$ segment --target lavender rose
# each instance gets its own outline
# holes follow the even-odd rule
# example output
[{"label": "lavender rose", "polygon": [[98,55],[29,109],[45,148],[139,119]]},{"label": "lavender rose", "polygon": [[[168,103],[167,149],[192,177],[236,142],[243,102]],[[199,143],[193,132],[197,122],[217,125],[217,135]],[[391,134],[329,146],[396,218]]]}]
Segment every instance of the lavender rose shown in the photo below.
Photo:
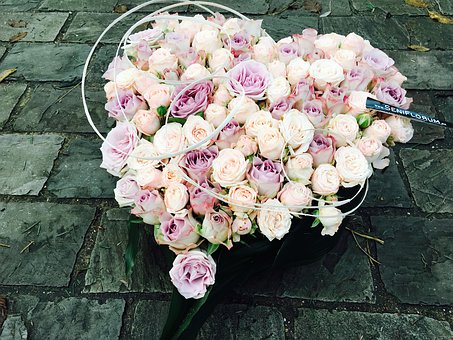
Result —
[{"label": "lavender rose", "polygon": [[311,123],[315,126],[319,125],[325,118],[323,111],[323,105],[321,101],[316,99],[315,100],[311,100],[305,101],[302,108],[302,112],[306,114]]},{"label": "lavender rose", "polygon": [[379,75],[385,74],[390,68],[394,64],[394,60],[381,50],[374,48],[365,54],[364,59],[365,62]]},{"label": "lavender rose", "polygon": [[284,43],[279,46],[277,51],[280,62],[281,61],[286,64],[287,64],[293,59],[297,57],[298,57],[299,50],[299,46],[297,43],[293,42],[291,43]]},{"label": "lavender rose", "polygon": [[[215,197],[212,196],[208,193],[199,188],[194,186],[190,190],[189,194],[190,204],[194,213],[200,215],[206,215],[207,211],[212,210],[214,206],[218,201]],[[217,185],[214,185],[209,181],[205,178],[205,179],[198,183],[201,187],[210,191],[219,192],[221,188]]]},{"label": "lavender rose", "polygon": [[102,153],[102,163],[100,167],[105,169],[113,175],[119,177],[121,169],[124,167],[129,156],[137,145],[139,141],[137,130],[132,124],[119,122],[116,127],[111,130],[108,134],[100,149]]},{"label": "lavender rose", "polygon": [[152,28],[154,29],[147,29],[134,34],[131,34],[128,39],[130,44],[131,43],[137,43],[141,41],[145,41],[151,45],[155,43],[160,39],[163,37],[163,31],[157,28]]},{"label": "lavender rose", "polygon": [[316,168],[321,164],[326,163],[331,163],[333,159],[335,150],[334,145],[334,141],[333,137],[329,136],[325,136],[321,134],[316,134],[313,139],[307,152],[312,155],[313,159],[313,164]]},{"label": "lavender rose", "polygon": [[115,94],[105,105],[105,110],[108,110],[109,116],[119,121],[129,120],[133,118],[135,114],[138,110],[146,109],[147,105],[141,96],[136,96],[132,90],[124,90],[118,89],[118,99]]},{"label": "lavender rose", "polygon": [[190,151],[185,154],[180,164],[181,167],[185,169],[190,177],[195,180],[199,181],[204,179],[209,171],[213,161],[218,155],[218,149],[215,145],[205,149],[199,149]]},{"label": "lavender rose", "polygon": [[193,248],[195,248],[200,237],[199,236],[194,225],[186,212],[185,214],[179,214],[175,216],[168,213],[161,214],[160,223],[160,228],[155,232],[156,243],[163,245],[169,245],[173,251],[178,251],[187,250]]},{"label": "lavender rose", "polygon": [[253,188],[257,190],[258,194],[271,198],[275,197],[280,189],[283,178],[281,173],[282,169],[281,164],[272,162],[270,159],[263,161],[259,157],[254,157],[253,161],[252,166],[249,171],[247,176]]},{"label": "lavender rose", "polygon": [[151,190],[142,190],[137,194],[135,201],[135,207],[131,211],[132,214],[136,215],[141,217],[145,223],[153,225],[158,224],[160,217],[166,210],[164,202],[162,198],[157,190],[149,191]]},{"label": "lavender rose", "polygon": [[133,66],[128,59],[124,56],[123,57],[117,56],[110,63],[107,70],[102,76],[103,78],[107,80],[114,81],[116,75],[117,75],[121,72],[130,68],[133,67]]},{"label": "lavender rose", "polygon": [[407,91],[400,87],[399,84],[394,81],[384,81],[379,83],[374,90],[374,94],[376,95],[377,99],[388,104],[400,107],[406,109],[409,107],[410,101],[405,96]]},{"label": "lavender rose", "polygon": [[191,250],[189,252],[177,255],[173,263],[173,266],[169,273],[173,284],[177,289],[179,293],[187,299],[191,298],[198,299],[202,298],[205,294],[207,290],[207,286],[215,284],[216,265],[212,257],[198,250]]},{"label": "lavender rose", "polygon": [[301,111],[302,110],[302,106],[305,101],[310,100],[313,98],[314,91],[313,82],[307,79],[303,79],[297,84],[295,86],[291,95],[290,96],[293,100],[295,102],[294,107],[295,108]]},{"label": "lavender rose", "polygon": [[207,212],[204,218],[200,232],[201,236],[208,240],[211,244],[225,244],[229,249],[232,245],[232,243],[227,241],[231,236],[231,229],[232,219],[228,214],[221,210],[217,212],[213,210]]},{"label": "lavender rose", "polygon": [[350,91],[366,91],[369,83],[370,83],[374,76],[373,72],[367,67],[362,67],[356,66],[358,67],[354,67],[347,72],[345,76],[345,80],[342,82],[341,86],[346,89]]},{"label": "lavender rose", "polygon": [[227,148],[231,148],[232,144],[236,144],[238,141],[241,135],[244,135],[244,128],[241,128],[238,122],[234,120],[232,120],[223,128],[219,134],[216,144],[220,150]]},{"label": "lavender rose", "polygon": [[236,57],[245,52],[249,51],[251,47],[250,44],[250,37],[242,32],[235,33],[230,40],[227,36],[224,40],[224,43],[226,47],[227,48],[231,48],[232,55]]},{"label": "lavender rose", "polygon": [[234,95],[239,95],[243,88],[245,95],[255,100],[258,100],[263,98],[270,79],[270,75],[265,65],[253,60],[247,60],[238,64],[227,73],[233,79],[228,82],[229,91]]},{"label": "lavender rose", "polygon": [[134,202],[135,198],[140,190],[140,186],[138,184],[135,176],[131,174],[127,174],[118,181],[114,190],[115,198],[118,203],[120,207],[131,206]]},{"label": "lavender rose", "polygon": [[[209,103],[210,96],[213,90],[213,83],[210,81],[206,81],[195,84],[191,87],[175,100],[170,107],[171,113],[174,117],[179,118],[185,118],[193,114],[204,111],[207,107]],[[181,89],[181,86],[174,91],[174,95],[178,94],[185,86],[183,85]]]},{"label": "lavender rose", "polygon": [[270,107],[269,110],[272,115],[273,118],[279,120],[283,117],[282,116],[292,108],[293,102],[287,98],[283,97],[273,102]]}]

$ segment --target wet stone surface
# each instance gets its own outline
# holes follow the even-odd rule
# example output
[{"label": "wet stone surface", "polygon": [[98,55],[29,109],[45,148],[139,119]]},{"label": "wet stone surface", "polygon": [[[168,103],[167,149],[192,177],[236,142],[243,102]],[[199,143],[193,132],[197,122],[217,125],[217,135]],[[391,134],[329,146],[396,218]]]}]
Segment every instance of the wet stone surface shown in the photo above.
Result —
[{"label": "wet stone surface", "polygon": [[[0,107],[0,128],[2,128],[9,118],[14,108],[25,91],[27,86],[24,84],[20,84],[11,83],[7,84],[0,84],[0,96],[2,99],[2,103],[3,103]],[[1,56],[1,50],[0,53]]]}]

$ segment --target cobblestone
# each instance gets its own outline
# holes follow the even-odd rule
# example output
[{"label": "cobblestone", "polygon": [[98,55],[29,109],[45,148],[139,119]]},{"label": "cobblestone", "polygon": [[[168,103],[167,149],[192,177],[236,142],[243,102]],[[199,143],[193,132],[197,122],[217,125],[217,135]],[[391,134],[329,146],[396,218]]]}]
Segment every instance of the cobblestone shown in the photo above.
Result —
[{"label": "cobblestone", "polygon": [[3,0],[0,4],[0,12],[25,12],[30,11],[36,9],[41,1],[42,0]]},{"label": "cobblestone", "polygon": [[24,84],[17,84],[12,83],[8,84],[0,84],[0,94],[3,103],[0,107],[0,129],[2,128],[9,118],[11,113],[22,95],[23,95],[27,86]]},{"label": "cobblestone", "polygon": [[318,28],[318,19],[313,17],[299,17],[298,13],[290,12],[286,14],[279,16],[261,16],[256,18],[262,18],[263,22],[262,26],[266,29],[266,32],[272,36],[274,40],[278,40],[293,34],[296,33],[300,33],[306,28]]},{"label": "cobblestone", "polygon": [[2,340],[27,340],[28,333],[24,323],[20,315],[10,315],[6,320],[3,325],[3,329],[0,331],[0,335]]},{"label": "cobblestone", "polygon": [[393,0],[376,0],[370,1],[356,0],[352,0],[352,5],[354,9],[358,11],[362,14],[373,14],[380,11],[386,13],[390,13],[394,15],[422,15],[426,13],[424,9],[409,5],[403,2],[397,2]]},{"label": "cobblestone", "polygon": [[65,11],[63,12],[72,11],[77,11],[112,12],[115,5],[117,4],[118,0],[86,0],[82,1],[76,0],[44,0],[39,8],[40,10],[55,11]]}]

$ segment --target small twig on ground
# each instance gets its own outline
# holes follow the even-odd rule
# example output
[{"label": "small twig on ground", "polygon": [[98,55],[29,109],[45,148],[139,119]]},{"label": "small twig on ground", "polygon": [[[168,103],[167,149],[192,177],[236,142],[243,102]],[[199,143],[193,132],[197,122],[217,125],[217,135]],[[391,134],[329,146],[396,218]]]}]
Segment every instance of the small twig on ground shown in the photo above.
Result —
[{"label": "small twig on ground", "polygon": [[21,254],[27,250],[27,248],[28,250],[30,246],[35,243],[34,241],[30,241],[21,251],[20,254]]},{"label": "small twig on ground", "polygon": [[32,225],[22,232],[22,233],[26,233],[32,229],[40,223],[40,221],[33,223]]},{"label": "small twig on ground", "polygon": [[379,261],[374,258],[365,250],[362,247],[359,243],[356,237],[354,232],[353,231],[349,229],[350,230],[356,244],[361,251],[372,261],[377,264],[382,264]]},{"label": "small twig on ground", "polygon": [[9,248],[11,248],[11,246],[6,244],[0,243],[0,247]]},{"label": "small twig on ground", "polygon": [[368,239],[373,240],[381,244],[382,246],[384,243],[384,241],[383,240],[373,236],[360,233],[347,227],[345,229],[349,230],[352,233],[364,238]]}]

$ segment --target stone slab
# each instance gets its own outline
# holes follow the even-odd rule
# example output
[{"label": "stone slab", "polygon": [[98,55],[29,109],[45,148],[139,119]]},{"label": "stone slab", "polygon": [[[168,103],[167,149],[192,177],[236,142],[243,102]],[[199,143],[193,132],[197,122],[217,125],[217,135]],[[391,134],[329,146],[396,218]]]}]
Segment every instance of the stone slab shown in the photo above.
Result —
[{"label": "stone slab", "polygon": [[140,340],[149,339],[151,335],[157,339],[162,332],[167,316],[170,302],[146,300],[139,300],[134,309],[133,309],[130,339],[133,340]]},{"label": "stone slab", "polygon": [[81,247],[87,230],[94,216],[95,208],[81,205],[75,205],[48,203],[1,202],[0,207],[0,243],[11,246],[8,248],[0,247],[0,253],[3,263],[0,269],[0,284],[11,285],[30,285],[60,287],[68,285],[77,254]]},{"label": "stone slab", "polygon": [[11,79],[24,79],[28,81],[41,81],[75,82],[81,79],[83,67],[91,47],[83,44],[54,44],[50,43],[40,44],[16,43],[0,65],[1,69],[5,69],[17,67],[17,71],[11,76]]},{"label": "stone slab", "polygon": [[429,150],[422,150],[406,148],[400,151],[400,156],[403,162],[404,168],[416,203],[423,211],[431,213],[453,213],[453,169],[451,165],[453,164],[453,150],[447,149]]},{"label": "stone slab", "polygon": [[78,0],[44,0],[40,6],[38,10],[51,11],[61,11],[65,12],[70,11],[84,11],[107,12],[112,12],[115,5],[117,4],[118,0],[86,0],[82,1]]},{"label": "stone slab", "polygon": [[[80,86],[60,87],[56,85],[44,84],[39,84],[32,88],[22,109],[14,120],[13,125],[15,131],[65,132],[86,133],[95,133],[89,124],[83,108],[81,97]],[[112,128],[114,121],[108,118],[104,106],[106,101],[104,90],[86,90],[87,103],[93,122],[100,132],[106,133]]]},{"label": "stone slab", "polygon": [[428,17],[411,17],[409,18],[403,18],[399,19],[410,34],[411,40],[411,44],[421,45],[431,49],[453,49],[453,43],[449,37],[453,36],[453,25],[439,24],[441,23],[435,21]]},{"label": "stone slab", "polygon": [[0,129],[2,128],[9,118],[14,108],[25,91],[27,87],[26,84],[7,83],[9,84],[3,83],[5,84],[0,84],[0,96],[2,99],[2,104],[0,107]]},{"label": "stone slab", "polygon": [[369,181],[369,189],[366,200],[363,205],[365,207],[388,207],[409,208],[413,206],[410,198],[397,166],[393,150],[391,150],[389,158],[390,162],[389,166],[383,170],[375,169],[373,174]]},{"label": "stone slab", "polygon": [[0,159],[0,178],[3,178],[0,182],[0,194],[17,195],[38,195],[47,180],[53,165],[53,161],[56,159],[64,137],[50,134],[40,135],[5,134],[0,136],[0,153],[2,156]]},{"label": "stone slab", "polygon": [[[69,13],[28,13],[18,12],[8,13],[0,12],[0,41],[9,41],[10,38],[21,32],[27,32],[27,35],[20,41],[45,42],[54,41],[68,17]],[[18,21],[20,20],[26,22],[26,27],[15,28],[8,24],[11,21]]]},{"label": "stone slab", "polygon": [[436,339],[451,339],[453,334],[447,321],[440,321],[420,315],[412,314],[405,314],[375,313],[348,311],[331,311],[323,309],[316,310],[312,309],[298,309],[299,316],[295,319],[295,339],[323,340],[328,339],[411,339],[415,340]]},{"label": "stone slab", "polygon": [[12,308],[15,313],[20,313],[29,327],[29,337],[32,339],[57,339],[62,340],[85,339],[118,339],[120,334],[125,303],[123,299],[107,299],[103,301],[72,297],[66,298],[57,298],[53,301],[43,301],[33,296],[21,295],[12,297]]},{"label": "stone slab", "polygon": [[0,59],[2,58],[6,51],[6,48],[2,46],[0,46]]},{"label": "stone slab", "polygon": [[370,1],[358,0],[352,0],[352,6],[354,10],[359,12],[362,14],[374,14],[378,12],[382,12],[389,13],[393,15],[423,15],[427,12],[423,9],[408,5],[404,1],[384,0],[374,0]]},{"label": "stone slab", "polygon": [[[162,1],[164,2],[149,5],[137,10],[137,13],[151,13],[157,10],[159,10],[165,6],[170,5],[175,3],[177,2],[168,2]],[[135,7],[144,3],[146,1],[138,0],[120,0],[119,2],[118,0],[118,5],[125,5],[129,10],[134,8]],[[189,6],[185,5],[184,5],[177,8],[170,10],[171,13],[178,13],[183,14],[188,11]]]},{"label": "stone slab", "polygon": [[[87,74],[87,85],[93,88],[103,88],[107,81],[101,77],[108,68],[109,65],[115,56],[117,51],[117,46],[109,45],[105,45],[96,50],[96,51],[92,58]],[[122,55],[120,50],[119,55]]]},{"label": "stone slab", "polygon": [[314,17],[300,17],[294,12],[289,11],[285,12],[278,16],[261,16],[253,18],[255,19],[263,19],[262,26],[271,37],[276,41],[280,39],[284,38],[293,34],[300,33],[306,28],[313,28],[318,29],[318,19]]},{"label": "stone slab", "polygon": [[453,15],[453,1],[451,0],[444,0],[440,2],[438,2],[440,11],[444,14],[447,15]]},{"label": "stone slab", "polygon": [[76,197],[77,198],[109,198],[114,197],[113,190],[116,184],[116,178],[108,173],[105,169],[101,169],[102,156],[100,151],[101,141],[98,139],[90,139],[83,137],[77,137],[70,141],[67,149],[63,151],[55,168],[48,182],[48,191],[60,198]]},{"label": "stone slab", "polygon": [[[78,12],[63,37],[63,42],[73,42],[94,43],[109,24],[121,15],[120,14],[112,13],[90,13]],[[123,36],[132,25],[136,23],[140,19],[144,16],[132,15],[118,23],[103,37],[102,42],[105,43],[113,43],[118,44]],[[136,29],[137,31],[146,29],[146,24],[140,26]]]},{"label": "stone slab", "polygon": [[309,11],[304,8],[302,1],[286,0],[271,0],[269,6],[269,13],[275,14],[279,14],[285,11],[293,12],[297,12],[299,16],[318,16],[325,13],[330,12],[329,16],[347,16],[351,15],[351,11],[348,0],[338,0],[334,1],[326,0],[320,0],[316,1],[321,5],[321,11],[318,13]]},{"label": "stone slab", "polygon": [[448,94],[444,95],[439,95],[434,97],[435,106],[438,112],[440,112],[444,117],[447,121],[452,122],[453,120],[453,93]]},{"label": "stone slab", "polygon": [[0,12],[25,12],[36,9],[39,5],[41,1],[42,0],[3,0],[0,4]]},{"label": "stone slab", "polygon": [[432,50],[427,52],[407,51],[386,51],[395,61],[395,65],[408,79],[404,84],[405,89],[418,89],[441,90],[453,90],[453,83],[451,80],[453,77],[453,63],[450,62],[453,58],[453,51],[436,51]]},{"label": "stone slab", "polygon": [[320,25],[323,33],[329,33],[334,32],[340,34],[346,35],[353,32],[370,41],[371,44],[381,49],[405,49],[408,44],[409,46],[409,37],[408,33],[398,20],[391,18],[386,19],[378,16],[367,16],[365,17],[351,17],[347,19],[340,17],[328,17],[320,19]]},{"label": "stone slab", "polygon": [[20,315],[9,315],[3,324],[3,326],[0,330],[0,339],[5,340],[27,340],[28,334],[26,327]]},{"label": "stone slab", "polygon": [[[217,3],[231,8],[243,14],[264,14],[268,12],[269,6],[268,1],[264,0],[251,0],[247,1],[239,0],[229,0],[227,3],[223,0],[212,0],[211,2]],[[205,12],[205,11],[195,6],[191,6],[189,9],[190,12]],[[210,7],[213,12],[227,13],[228,12],[220,8]],[[232,17],[235,15],[229,14],[228,17],[230,16]]]},{"label": "stone slab", "polygon": [[[90,293],[109,292],[145,291],[148,292],[171,292],[172,287],[168,273],[168,267],[165,272],[162,268],[164,258],[163,254],[158,253],[156,249],[151,249],[146,240],[142,237],[134,268],[130,279],[126,278],[124,256],[128,241],[128,225],[129,209],[113,209],[108,211],[103,217],[100,230],[97,233],[95,246],[91,254],[90,262],[85,279],[85,291]],[[128,282],[128,286],[124,285]]]},{"label": "stone slab", "polygon": [[404,303],[418,304],[445,305],[453,303],[453,288],[451,284],[453,277],[453,246],[451,242],[453,235],[453,221],[449,219],[443,219],[429,220],[425,218],[413,217],[395,217],[373,216],[371,220],[378,236],[384,240],[385,244],[377,248],[379,261],[382,263],[379,267],[386,290]]}]

